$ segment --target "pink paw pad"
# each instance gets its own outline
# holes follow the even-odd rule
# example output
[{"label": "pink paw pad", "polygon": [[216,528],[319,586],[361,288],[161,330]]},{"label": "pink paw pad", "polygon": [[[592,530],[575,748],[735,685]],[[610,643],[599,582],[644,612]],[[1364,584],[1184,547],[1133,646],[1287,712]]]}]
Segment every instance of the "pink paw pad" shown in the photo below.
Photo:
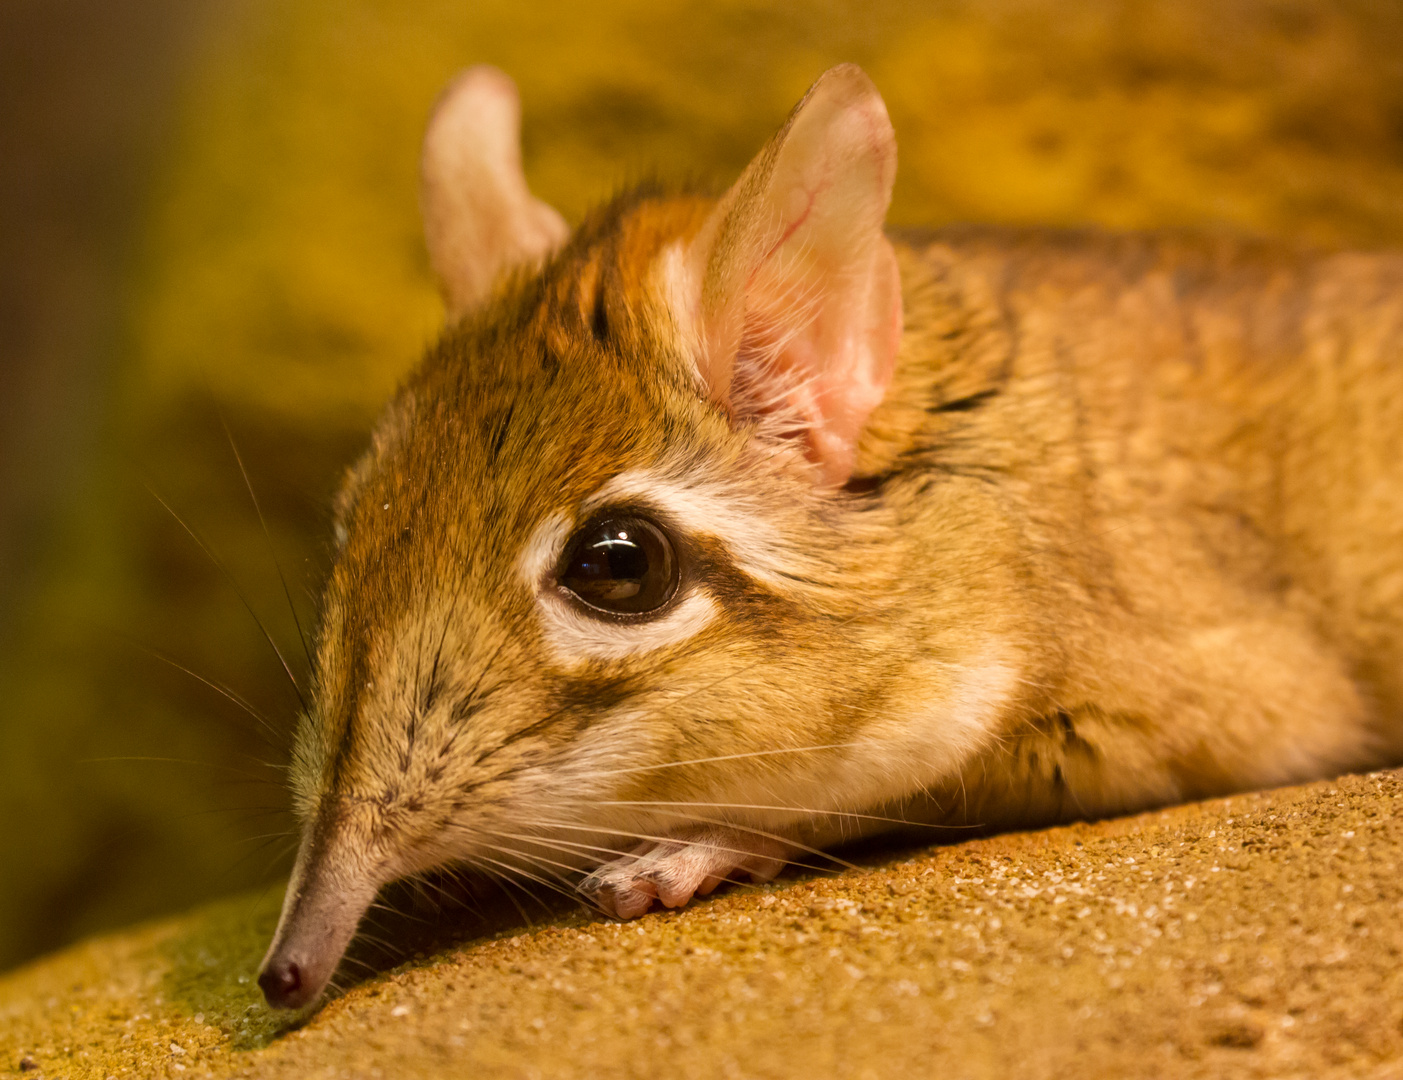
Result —
[{"label": "pink paw pad", "polygon": [[578,889],[593,900],[604,912],[620,919],[630,919],[646,913],[656,901],[671,909],[685,905],[695,895],[707,895],[725,881],[748,879],[759,882],[771,880],[784,866],[791,849],[781,841],[725,828],[706,828],[662,842],[644,843],[630,854],[598,868],[581,883]]}]

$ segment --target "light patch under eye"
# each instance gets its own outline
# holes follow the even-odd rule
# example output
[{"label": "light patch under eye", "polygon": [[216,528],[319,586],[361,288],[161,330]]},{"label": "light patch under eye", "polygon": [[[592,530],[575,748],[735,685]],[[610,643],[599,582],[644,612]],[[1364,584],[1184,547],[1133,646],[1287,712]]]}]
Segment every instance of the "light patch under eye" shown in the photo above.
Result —
[{"label": "light patch under eye", "polygon": [[713,598],[699,588],[694,588],[663,615],[645,622],[611,623],[579,611],[570,601],[547,588],[540,593],[540,608],[545,641],[555,662],[568,666],[588,660],[617,660],[644,654],[689,640],[706,628],[716,615],[717,605]]}]

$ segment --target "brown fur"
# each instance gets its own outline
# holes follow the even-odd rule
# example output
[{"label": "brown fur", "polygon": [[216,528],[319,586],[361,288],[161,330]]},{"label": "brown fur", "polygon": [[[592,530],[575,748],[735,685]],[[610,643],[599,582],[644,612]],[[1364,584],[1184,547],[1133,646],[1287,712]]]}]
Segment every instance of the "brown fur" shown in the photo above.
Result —
[{"label": "brown fur", "polygon": [[[641,193],[602,209],[540,270],[513,275],[437,344],[391,408],[341,498],[343,545],[325,597],[314,704],[301,729],[293,773],[307,835],[283,923],[296,924],[398,876],[451,861],[554,877],[697,825],[817,847],[903,819],[982,824],[1040,824],[1366,767],[1398,756],[1403,721],[1403,257],[1309,253],[1223,239],[961,230],[897,239],[906,321],[893,385],[861,436],[857,472],[843,490],[817,488],[802,452],[758,418],[733,415],[705,395],[657,291],[654,266],[666,245],[701,228],[707,201]],[[641,472],[711,498],[717,526],[678,534],[688,588],[714,601],[714,617],[693,637],[629,656],[560,658],[549,647],[531,583],[519,576],[523,546],[556,518],[568,523],[617,476]]]},{"label": "brown fur", "polygon": [[[1038,233],[965,232],[932,239],[906,251],[907,278],[926,275],[924,317],[912,310],[903,356],[926,359],[868,433],[868,468],[905,471],[913,449],[939,472],[967,477],[968,498],[1003,506],[999,516],[1016,527],[1012,545],[988,553],[1027,568],[1011,604],[1029,604],[1036,668],[1029,673],[1048,694],[1031,715],[1008,717],[1007,741],[982,758],[964,786],[979,791],[979,817],[1009,820],[1095,814],[1357,768],[1397,755],[1403,724],[1403,465],[1403,259],[1393,255],[1314,255],[1244,242]],[[988,393],[978,407],[911,429],[912,398],[939,406],[942,376],[960,380],[954,394]]]}]

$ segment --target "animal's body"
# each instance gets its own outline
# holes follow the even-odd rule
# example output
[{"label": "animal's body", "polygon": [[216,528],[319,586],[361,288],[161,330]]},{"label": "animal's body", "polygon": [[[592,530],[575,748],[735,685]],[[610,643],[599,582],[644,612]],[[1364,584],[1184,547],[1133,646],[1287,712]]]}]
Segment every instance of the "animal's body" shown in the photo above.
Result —
[{"label": "animal's body", "polygon": [[524,189],[516,154],[515,96],[498,74],[471,71],[440,105],[425,145],[425,212],[430,249],[450,303],[450,326],[387,412],[340,501],[340,552],[324,601],[314,702],[301,727],[293,771],[304,842],[260,983],[274,1004],[314,1001],[378,887],[396,877],[453,862],[553,876],[589,871],[583,891],[620,917],[682,903],[733,875],[768,876],[794,855],[907,820],[943,824],[1037,824],[1335,773],[1395,759],[1403,745],[1403,256],[1305,253],[1229,240],[965,230],[889,238],[882,229],[896,158],[886,110],[861,71],[840,67],[821,79],[776,138],[721,200],[642,192],[615,201],[572,232]]}]

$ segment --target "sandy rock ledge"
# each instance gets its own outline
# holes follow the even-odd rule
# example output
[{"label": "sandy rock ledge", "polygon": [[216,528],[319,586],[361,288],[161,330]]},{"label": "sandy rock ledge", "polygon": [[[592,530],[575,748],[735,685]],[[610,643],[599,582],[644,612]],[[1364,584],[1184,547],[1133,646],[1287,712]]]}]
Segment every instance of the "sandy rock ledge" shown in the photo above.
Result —
[{"label": "sandy rock ledge", "polygon": [[734,889],[694,907],[621,926],[571,912],[476,939],[473,916],[458,918],[457,942],[356,982],[310,1017],[292,1021],[263,1007],[251,978],[276,916],[277,892],[236,898],[171,920],[84,943],[0,978],[0,1075],[41,1078],[624,1077],[1248,1077],[1403,1077],[1403,816],[1403,773],[1388,772],[1206,803],[1120,820],[869,856],[865,866],[833,876],[791,877],[762,888]]}]

